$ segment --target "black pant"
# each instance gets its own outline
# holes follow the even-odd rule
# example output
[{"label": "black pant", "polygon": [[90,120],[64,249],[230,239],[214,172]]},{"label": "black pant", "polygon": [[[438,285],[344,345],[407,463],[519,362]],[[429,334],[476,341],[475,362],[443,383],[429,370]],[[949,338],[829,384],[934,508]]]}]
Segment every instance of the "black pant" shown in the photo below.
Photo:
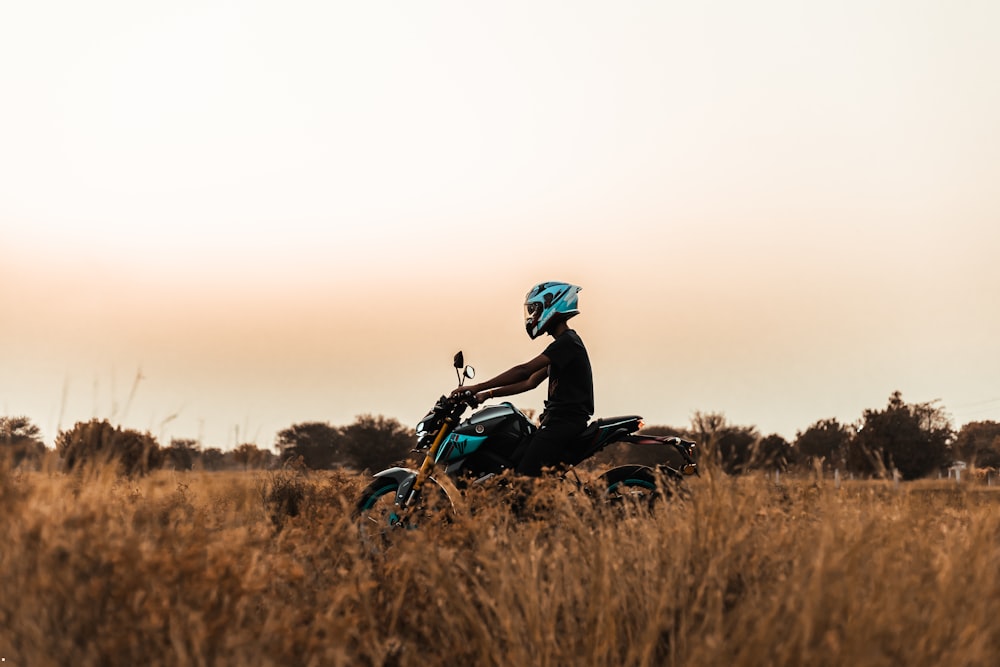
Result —
[{"label": "black pant", "polygon": [[540,476],[542,467],[555,465],[563,461],[562,455],[566,448],[587,426],[589,418],[583,415],[573,415],[567,416],[551,415],[545,417],[540,428],[528,438],[528,442],[524,444],[525,451],[515,471],[519,474],[535,477]]}]

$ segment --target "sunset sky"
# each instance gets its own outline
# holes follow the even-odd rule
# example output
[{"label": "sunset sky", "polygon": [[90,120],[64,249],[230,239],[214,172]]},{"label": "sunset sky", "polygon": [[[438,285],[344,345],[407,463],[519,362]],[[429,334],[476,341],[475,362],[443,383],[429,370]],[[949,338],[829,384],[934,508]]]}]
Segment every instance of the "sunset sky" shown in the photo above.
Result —
[{"label": "sunset sky", "polygon": [[[724,412],[729,421],[787,437],[826,417],[852,422],[899,390],[909,403],[939,399],[957,425],[1000,415],[1000,2],[984,1],[704,2],[458,2],[381,0],[366,2],[39,2],[4,3],[0,20],[0,415],[28,415],[50,445],[58,430],[95,416],[169,438],[199,438],[205,446],[272,445],[277,431],[304,420],[348,424],[359,414],[383,414],[411,426],[456,381],[450,358],[460,348],[483,379],[538,354],[546,344],[524,334],[522,304],[527,288],[544,279],[583,285],[575,327],[587,344],[594,365],[597,415],[642,414],[648,423],[686,426],[694,410]],[[523,408],[541,408],[541,388],[515,400]]]}]

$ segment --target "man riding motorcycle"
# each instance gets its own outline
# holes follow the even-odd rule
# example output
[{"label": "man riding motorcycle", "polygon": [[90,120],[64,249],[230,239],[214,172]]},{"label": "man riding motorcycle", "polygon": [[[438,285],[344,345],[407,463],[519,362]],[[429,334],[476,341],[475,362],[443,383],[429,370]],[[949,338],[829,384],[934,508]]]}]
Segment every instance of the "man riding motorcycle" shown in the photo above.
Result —
[{"label": "man riding motorcycle", "polygon": [[541,354],[486,381],[454,389],[452,397],[473,392],[478,403],[496,397],[519,394],[535,388],[548,378],[548,392],[540,422],[540,428],[523,442],[516,472],[529,476],[540,476],[543,467],[558,464],[567,445],[585,429],[594,411],[594,399],[592,371],[588,353],[579,335],[566,324],[568,320],[579,313],[577,295],[581,288],[564,282],[541,282],[528,291],[525,301],[525,327],[530,338],[535,339],[543,333],[550,335],[553,339]]}]

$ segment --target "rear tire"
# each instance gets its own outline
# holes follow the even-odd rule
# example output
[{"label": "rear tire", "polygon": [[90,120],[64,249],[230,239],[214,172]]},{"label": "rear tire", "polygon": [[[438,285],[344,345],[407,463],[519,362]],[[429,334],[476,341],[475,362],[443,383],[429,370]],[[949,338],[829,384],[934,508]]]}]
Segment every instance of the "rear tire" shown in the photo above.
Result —
[{"label": "rear tire", "polygon": [[661,494],[658,486],[656,474],[649,467],[634,465],[636,466],[622,466],[608,471],[601,476],[602,490],[601,496],[605,504],[626,508],[651,509]]}]

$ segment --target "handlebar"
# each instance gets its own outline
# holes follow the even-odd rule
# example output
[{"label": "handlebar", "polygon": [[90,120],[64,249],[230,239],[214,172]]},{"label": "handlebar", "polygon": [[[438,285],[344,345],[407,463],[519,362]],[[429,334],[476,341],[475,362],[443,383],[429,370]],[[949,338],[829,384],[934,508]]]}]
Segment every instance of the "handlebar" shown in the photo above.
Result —
[{"label": "handlebar", "polygon": [[451,398],[456,402],[463,402],[465,403],[474,409],[479,406],[479,402],[476,398],[476,395],[472,392],[467,390]]},{"label": "handlebar", "polygon": [[469,391],[464,391],[458,394],[442,395],[438,402],[437,409],[447,410],[449,406],[468,406],[474,409],[481,404],[476,400],[474,392]]}]

